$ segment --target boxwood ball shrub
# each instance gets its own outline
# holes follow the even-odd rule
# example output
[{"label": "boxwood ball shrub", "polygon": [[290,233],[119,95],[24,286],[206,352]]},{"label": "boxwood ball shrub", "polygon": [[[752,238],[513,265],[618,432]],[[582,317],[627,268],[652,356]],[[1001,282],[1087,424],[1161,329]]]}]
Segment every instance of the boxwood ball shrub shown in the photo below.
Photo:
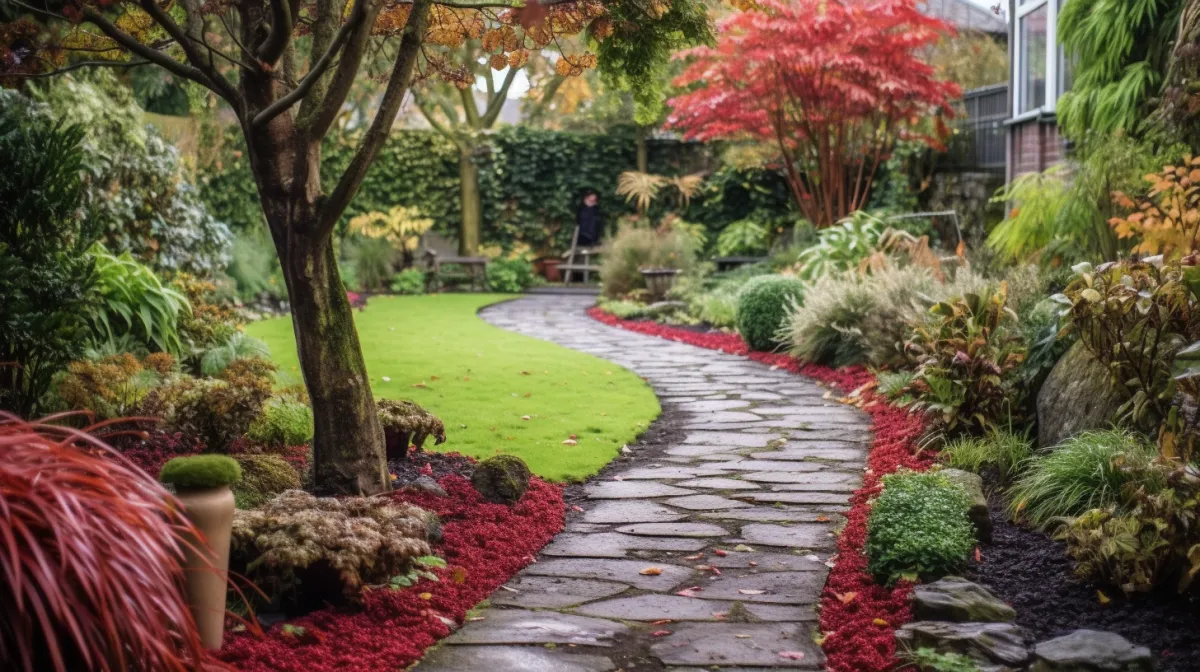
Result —
[{"label": "boxwood ball shrub", "polygon": [[234,485],[241,479],[242,473],[241,468],[237,461],[227,456],[208,454],[173,458],[164,465],[160,473],[160,481],[181,488],[211,488]]},{"label": "boxwood ball shrub", "polygon": [[805,284],[796,277],[777,275],[756,276],[747,282],[737,297],[737,329],[752,350],[771,351],[779,345],[778,334],[786,319],[791,306],[803,300],[805,291]]},{"label": "boxwood ball shrub", "polygon": [[864,550],[868,560],[868,570],[879,580],[891,583],[900,578],[929,580],[961,570],[975,544],[974,528],[968,516],[971,501],[965,490],[942,474],[909,472],[905,471],[883,476],[883,493],[873,502],[868,520],[867,538]]}]

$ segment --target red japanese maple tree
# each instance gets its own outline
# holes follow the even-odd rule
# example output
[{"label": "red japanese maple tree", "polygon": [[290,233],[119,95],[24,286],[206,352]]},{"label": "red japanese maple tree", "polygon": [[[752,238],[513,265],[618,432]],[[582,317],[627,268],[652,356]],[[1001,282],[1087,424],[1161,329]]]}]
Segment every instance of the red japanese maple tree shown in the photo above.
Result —
[{"label": "red japanese maple tree", "polygon": [[817,227],[825,227],[866,204],[875,174],[900,137],[919,138],[936,147],[947,132],[941,117],[953,115],[948,102],[960,94],[959,86],[937,78],[932,67],[921,60],[920,53],[953,30],[947,24],[918,12],[913,0],[762,0],[721,22],[719,42],[713,47],[700,47],[681,54],[692,61],[674,84],[692,89],[670,101],[673,111],[667,123],[692,139],[754,139],[777,144],[792,195],[801,212]]}]

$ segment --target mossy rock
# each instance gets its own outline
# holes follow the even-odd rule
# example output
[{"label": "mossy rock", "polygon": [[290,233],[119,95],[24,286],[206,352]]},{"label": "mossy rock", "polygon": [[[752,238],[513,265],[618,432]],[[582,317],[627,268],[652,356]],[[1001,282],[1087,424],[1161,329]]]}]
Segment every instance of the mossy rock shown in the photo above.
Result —
[{"label": "mossy rock", "polygon": [[288,490],[298,489],[302,487],[301,478],[295,469],[282,456],[271,454],[247,454],[236,457],[242,471],[242,479],[233,489],[238,508],[246,509],[256,507],[278,494]]},{"label": "mossy rock", "polygon": [[385,435],[386,455],[388,460],[402,460],[407,458],[408,449],[411,444],[421,449],[426,439],[433,436],[436,445],[446,442],[444,426],[440,419],[416,403],[408,400],[396,400],[380,399],[377,403],[377,410]]},{"label": "mossy rock", "polygon": [[177,488],[214,488],[235,485],[242,476],[241,468],[237,461],[227,456],[208,454],[173,458],[160,469],[160,482],[173,485]]},{"label": "mossy rock", "polygon": [[474,487],[488,502],[511,505],[520,499],[527,490],[531,473],[528,467],[520,458],[510,455],[498,455],[482,461],[477,465],[471,480]]},{"label": "mossy rock", "polygon": [[1095,358],[1082,342],[1072,346],[1056,364],[1047,378],[1037,396],[1038,442],[1043,447],[1053,446],[1081,432],[1109,427],[1125,397],[1113,383],[1110,370]]},{"label": "mossy rock", "polygon": [[764,275],[755,277],[748,281],[738,295],[736,323],[738,331],[751,349],[758,351],[772,351],[780,345],[778,335],[787,317],[792,304],[804,300],[805,284],[795,277],[779,275]]}]

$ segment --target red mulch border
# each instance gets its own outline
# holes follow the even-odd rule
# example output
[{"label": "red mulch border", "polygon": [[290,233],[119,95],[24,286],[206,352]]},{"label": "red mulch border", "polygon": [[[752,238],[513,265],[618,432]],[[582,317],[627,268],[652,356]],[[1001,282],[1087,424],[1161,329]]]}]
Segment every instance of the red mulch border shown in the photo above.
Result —
[{"label": "red mulch border", "polygon": [[[894,628],[912,619],[908,598],[912,586],[902,582],[890,588],[876,584],[867,570],[867,560],[862,551],[865,542],[869,502],[879,491],[881,477],[902,468],[923,471],[932,463],[932,455],[918,453],[917,442],[926,425],[920,416],[890,405],[867,389],[860,393],[862,409],[872,416],[874,436],[862,487],[852,495],[846,525],[838,540],[838,554],[822,594],[820,620],[828,669],[840,672],[881,672],[896,668]],[[858,390],[874,380],[872,375],[861,367],[834,369],[800,362],[788,354],[751,352],[739,335],[718,332],[702,333],[652,322],[623,320],[595,307],[588,310],[589,316],[603,323],[640,333],[742,356],[832,385],[847,393]]]},{"label": "red mulch border", "polygon": [[446,560],[448,567],[435,570],[439,582],[425,580],[397,592],[385,587],[366,592],[362,609],[323,609],[287,622],[305,629],[302,636],[284,633],[280,624],[271,627],[262,638],[249,632],[229,633],[218,657],[239,669],[257,672],[340,672],[364,670],[402,669],[420,659],[426,649],[451,633],[450,622],[462,625],[468,612],[534,559],[534,554],[562,529],[564,518],[562,487],[532,477],[527,493],[513,507],[486,503],[464,477],[451,473],[438,481],[448,494],[443,497],[424,492],[404,491],[388,495],[394,500],[413,504],[437,513],[443,524],[443,540],[434,551]]}]

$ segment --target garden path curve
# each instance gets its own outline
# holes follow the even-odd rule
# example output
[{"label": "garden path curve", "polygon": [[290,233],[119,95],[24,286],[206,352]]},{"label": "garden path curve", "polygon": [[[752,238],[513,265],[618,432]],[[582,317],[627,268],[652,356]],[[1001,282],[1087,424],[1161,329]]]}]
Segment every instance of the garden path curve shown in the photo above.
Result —
[{"label": "garden path curve", "polygon": [[528,567],[492,596],[490,607],[447,640],[417,667],[420,672],[479,670],[490,672],[587,672],[706,668],[824,668],[824,658],[815,641],[818,602],[849,496],[860,484],[870,439],[868,415],[829,398],[826,389],[803,378],[743,358],[606,326],[585,316],[591,297],[540,295],[494,305],[481,312],[483,319],[503,328],[586,352],[629,368],[650,382],[663,404],[664,414],[639,442],[585,486],[569,489],[566,527]]}]

